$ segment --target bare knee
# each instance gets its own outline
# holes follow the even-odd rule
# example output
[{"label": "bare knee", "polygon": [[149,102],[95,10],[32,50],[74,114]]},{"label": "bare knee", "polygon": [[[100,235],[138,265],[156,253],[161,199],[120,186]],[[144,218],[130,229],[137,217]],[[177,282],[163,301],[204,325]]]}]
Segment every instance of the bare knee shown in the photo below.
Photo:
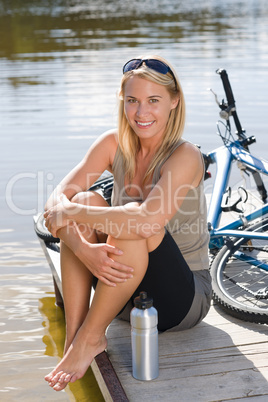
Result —
[{"label": "bare knee", "polygon": [[117,247],[122,250],[127,249],[132,249],[136,250],[141,248],[148,253],[156,249],[162,241],[164,237],[165,233],[165,229],[164,227],[161,231],[154,235],[146,239],[132,240],[124,240],[119,238],[111,237],[113,236],[108,236],[107,243]]},{"label": "bare knee", "polygon": [[121,239],[109,236],[107,237],[107,243],[123,251],[123,255],[118,255],[112,254],[111,257],[115,260],[122,263],[134,268],[145,266],[143,267],[147,267],[148,263],[148,254],[147,241],[146,239],[134,240],[129,240]]},{"label": "bare knee", "polygon": [[[100,194],[94,191],[88,191],[86,192],[80,192],[75,195],[71,200],[73,202],[84,205],[93,206],[101,206],[105,207],[109,206],[108,204]],[[93,243],[106,242],[107,235],[92,228],[91,228],[89,224],[81,223],[77,225],[82,236],[88,241]]]},{"label": "bare knee", "polygon": [[132,240],[122,239],[115,237],[109,235],[107,238],[107,243],[116,247],[123,250],[124,249],[133,249],[142,247],[143,248],[147,248],[147,241],[146,239]]},{"label": "bare knee", "polygon": [[79,204],[95,206],[108,206],[108,204],[100,194],[94,191],[88,191],[86,192],[80,192],[75,195],[71,200],[71,201]]}]

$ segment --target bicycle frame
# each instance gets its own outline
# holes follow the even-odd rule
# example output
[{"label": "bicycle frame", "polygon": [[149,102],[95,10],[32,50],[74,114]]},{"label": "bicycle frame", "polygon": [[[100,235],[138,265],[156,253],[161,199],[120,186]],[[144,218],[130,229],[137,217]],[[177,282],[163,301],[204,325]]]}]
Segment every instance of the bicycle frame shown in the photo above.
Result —
[{"label": "bicycle frame", "polygon": [[213,243],[213,239],[222,238],[222,241],[219,241],[219,248],[223,243],[223,238],[227,237],[267,239],[267,234],[259,232],[255,232],[238,229],[244,226],[245,222],[249,222],[262,216],[268,212],[268,202],[253,212],[226,225],[218,227],[222,211],[221,205],[222,197],[225,192],[226,191],[231,171],[231,165],[233,161],[237,161],[241,162],[252,171],[253,170],[268,175],[268,162],[260,158],[255,157],[244,149],[238,141],[233,141],[215,150],[208,154],[211,163],[215,163],[217,168],[215,180],[211,198],[208,211],[208,220],[211,242],[211,248],[215,247],[215,242]]}]

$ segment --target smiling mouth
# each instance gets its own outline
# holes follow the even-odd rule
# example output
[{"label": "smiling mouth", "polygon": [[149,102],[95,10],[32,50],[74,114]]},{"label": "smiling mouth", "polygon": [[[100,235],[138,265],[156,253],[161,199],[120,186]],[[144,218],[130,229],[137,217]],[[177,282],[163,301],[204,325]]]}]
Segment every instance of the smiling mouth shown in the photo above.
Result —
[{"label": "smiling mouth", "polygon": [[143,127],[147,127],[151,126],[154,122],[155,121],[146,122],[142,122],[136,121],[136,124],[139,126]]}]

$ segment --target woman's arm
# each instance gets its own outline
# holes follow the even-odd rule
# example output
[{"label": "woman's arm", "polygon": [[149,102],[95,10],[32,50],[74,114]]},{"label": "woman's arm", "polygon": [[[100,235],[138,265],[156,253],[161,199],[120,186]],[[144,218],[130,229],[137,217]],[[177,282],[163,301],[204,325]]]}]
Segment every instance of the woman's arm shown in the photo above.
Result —
[{"label": "woman's arm", "polygon": [[74,195],[82,191],[86,191],[99,177],[105,170],[111,171],[111,168],[118,143],[116,131],[112,130],[105,133],[96,140],[82,160],[58,185],[50,196],[45,206],[45,211],[52,207],[60,202],[60,196],[63,194],[70,200]]},{"label": "woman's arm", "polygon": [[174,215],[181,205],[185,197],[190,189],[197,187],[203,175],[203,166],[199,150],[191,144],[185,143],[178,148],[165,163],[162,169],[161,177],[156,186],[152,190],[144,202],[140,205],[133,203],[118,207],[89,207],[69,202],[65,199],[58,207],[48,211],[45,215],[49,230],[55,235],[57,230],[68,223],[68,221],[74,221],[78,223],[87,223],[94,228],[117,238],[126,239],[148,238],[160,231]]},{"label": "woman's arm", "polygon": [[86,267],[90,270],[93,275],[108,286],[114,286],[118,283],[124,282],[128,279],[132,277],[133,268],[132,268],[115,260],[113,256],[120,256],[124,253],[120,249],[107,243],[98,243],[92,244],[86,241],[85,239],[81,234],[78,225],[73,224],[71,230],[66,231],[65,228],[60,229],[57,234],[63,241],[74,253]]},{"label": "woman's arm", "polygon": [[[48,200],[45,209],[49,210],[55,206],[61,206],[61,198],[64,196],[67,202],[73,205],[69,200],[77,193],[88,189],[96,180],[105,169],[111,170],[115,153],[118,145],[117,139],[117,135],[113,130],[106,133],[97,140],[89,150],[84,158],[61,182],[54,191]],[[104,283],[110,286],[114,286],[118,283],[123,282],[130,277],[133,270],[132,268],[116,261],[113,256],[122,255],[122,251],[111,245],[104,243],[90,244],[83,236],[80,232],[78,226],[74,223],[71,228],[58,230],[57,235],[73,252],[95,276]]]}]

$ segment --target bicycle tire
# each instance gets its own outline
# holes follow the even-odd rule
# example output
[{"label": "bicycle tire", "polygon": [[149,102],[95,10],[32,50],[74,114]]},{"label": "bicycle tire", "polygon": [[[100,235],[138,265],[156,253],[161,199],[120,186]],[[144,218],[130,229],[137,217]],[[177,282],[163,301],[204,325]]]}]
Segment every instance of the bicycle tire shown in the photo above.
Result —
[{"label": "bicycle tire", "polygon": [[45,241],[45,242],[56,243],[60,242],[60,240],[59,238],[55,238],[48,230],[45,225],[45,221],[43,215],[44,214],[40,214],[35,223],[34,228],[36,233],[38,237]]},{"label": "bicycle tire", "polygon": [[[264,266],[268,264],[268,217],[264,217],[259,221],[250,226],[246,229],[250,231],[267,232],[267,239],[263,240],[240,238],[231,239],[227,241],[225,246],[221,249],[212,262],[211,269],[213,296],[214,301],[226,312],[232,316],[243,320],[263,324],[268,322],[268,272],[260,268],[260,265]],[[242,260],[246,258],[247,262]]]},{"label": "bicycle tire", "polygon": [[[92,186],[91,186],[89,190],[95,191],[99,191],[103,198],[107,201],[110,206],[111,204],[111,196],[114,180],[112,175],[98,179]],[[48,230],[45,225],[45,221],[43,215],[44,214],[40,214],[37,219],[34,225],[35,233],[36,231],[37,236],[43,240],[48,243],[59,243],[60,239],[56,237],[53,236]]]}]

